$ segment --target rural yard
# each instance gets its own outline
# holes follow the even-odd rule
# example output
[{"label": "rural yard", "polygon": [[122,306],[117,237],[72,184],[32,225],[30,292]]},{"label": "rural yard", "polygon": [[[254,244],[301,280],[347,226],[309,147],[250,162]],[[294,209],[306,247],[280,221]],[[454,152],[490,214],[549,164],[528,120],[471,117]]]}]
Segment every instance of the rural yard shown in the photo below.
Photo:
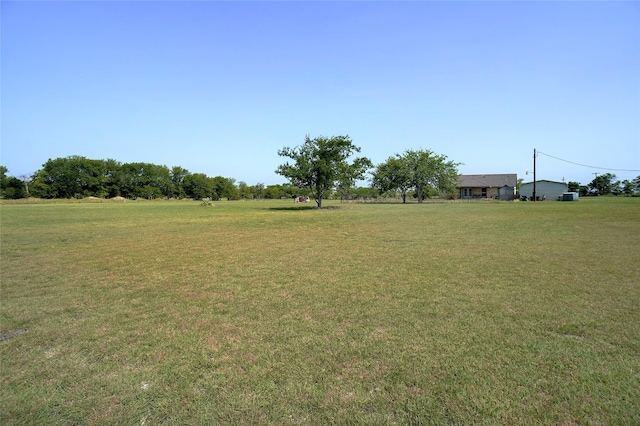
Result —
[{"label": "rural yard", "polygon": [[289,200],[212,202],[208,207],[196,201],[1,201],[0,212],[1,321],[0,326],[0,424],[514,424],[585,425],[640,424],[640,198],[592,197],[573,202],[429,201],[418,203],[344,203],[328,200],[321,210]]}]

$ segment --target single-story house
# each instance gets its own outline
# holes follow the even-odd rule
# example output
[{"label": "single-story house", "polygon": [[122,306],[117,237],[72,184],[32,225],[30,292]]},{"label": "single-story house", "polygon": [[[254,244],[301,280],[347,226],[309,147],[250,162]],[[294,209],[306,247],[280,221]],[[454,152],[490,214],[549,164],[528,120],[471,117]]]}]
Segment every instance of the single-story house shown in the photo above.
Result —
[{"label": "single-story house", "polygon": [[[536,180],[536,196],[538,200],[557,200],[562,199],[563,193],[568,192],[568,184],[564,182],[560,182],[547,180]],[[533,197],[533,182],[527,182],[520,185],[519,191],[520,197],[525,196],[530,199]]]},{"label": "single-story house", "polygon": [[493,198],[508,201],[514,200],[515,196],[517,181],[517,174],[477,174],[475,175],[459,175],[457,187],[458,193],[458,197],[462,199],[483,198]]}]

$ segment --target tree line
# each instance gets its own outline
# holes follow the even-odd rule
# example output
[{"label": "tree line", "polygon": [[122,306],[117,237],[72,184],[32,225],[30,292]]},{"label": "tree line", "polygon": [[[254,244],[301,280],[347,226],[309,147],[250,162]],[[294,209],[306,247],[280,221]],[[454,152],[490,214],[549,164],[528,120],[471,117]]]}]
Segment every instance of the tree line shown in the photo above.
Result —
[{"label": "tree line", "polygon": [[218,200],[223,198],[236,200],[243,198],[280,198],[293,190],[282,185],[267,187],[260,183],[251,186],[243,182],[236,183],[234,179],[220,176],[210,177],[203,173],[192,173],[180,166],[169,167],[145,162],[123,163],[112,159],[102,160],[91,159],[80,156],[71,156],[64,158],[49,159],[42,168],[29,177],[16,178],[7,175],[7,168],[0,165],[0,187],[2,191],[2,197],[11,199],[33,197],[49,199],[56,198],[81,198],[90,197],[107,198],[122,197],[131,199],[142,198],[148,199],[165,198],[185,198]]},{"label": "tree line", "polygon": [[[360,151],[348,136],[320,137],[312,139],[307,135],[303,144],[295,148],[284,147],[277,153],[291,160],[277,167],[275,172],[287,178],[290,183],[266,186],[261,183],[251,185],[223,176],[210,177],[203,173],[193,173],[180,166],[169,167],[145,162],[123,163],[113,159],[97,160],[75,155],[63,158],[49,159],[42,168],[29,177],[23,175],[21,179],[7,175],[8,169],[0,165],[0,189],[3,198],[18,198],[35,197],[48,199],[97,197],[102,198],[122,197],[131,199],[182,198],[220,200],[291,198],[295,196],[311,196],[321,208],[322,200],[332,196],[344,199],[371,198],[386,193],[400,191],[404,202],[408,190],[414,188],[419,202],[436,191],[454,188],[457,176],[456,163],[446,161],[446,157],[435,154],[429,150],[410,151],[392,158],[375,168],[367,157],[351,158]],[[356,188],[356,182],[363,180],[370,169],[374,169],[371,188]],[[405,165],[399,168],[394,168],[399,161]]]},{"label": "tree line", "polygon": [[601,174],[597,174],[595,178],[585,186],[575,181],[568,182],[568,190],[574,192],[578,192],[582,196],[617,195],[629,195],[640,192],[640,175],[631,180],[617,180],[616,174],[608,173]]},{"label": "tree line", "polygon": [[[450,160],[445,156],[426,149],[410,150],[392,156],[376,166],[366,157],[354,157],[360,150],[348,136],[318,137],[312,139],[307,135],[303,144],[296,147],[284,147],[277,153],[288,160],[274,171],[287,178],[289,183],[269,186],[259,183],[252,185],[222,176],[210,177],[203,173],[193,173],[180,166],[170,167],[143,162],[123,163],[113,159],[97,160],[75,155],[64,158],[49,159],[42,168],[30,176],[12,177],[5,166],[0,166],[0,197],[11,199],[32,197],[45,198],[81,198],[90,197],[107,198],[122,197],[131,199],[182,198],[220,200],[291,198],[295,196],[311,196],[320,208],[327,197],[338,197],[342,199],[373,198],[380,196],[399,197],[405,204],[408,195],[416,198],[419,203],[432,196],[442,195],[455,197],[459,163]],[[640,191],[640,175],[632,181],[616,181],[614,174],[604,173],[585,186],[569,181],[569,189],[585,195],[631,194]],[[356,183],[365,179],[368,173],[370,177],[370,187],[356,187]]]}]

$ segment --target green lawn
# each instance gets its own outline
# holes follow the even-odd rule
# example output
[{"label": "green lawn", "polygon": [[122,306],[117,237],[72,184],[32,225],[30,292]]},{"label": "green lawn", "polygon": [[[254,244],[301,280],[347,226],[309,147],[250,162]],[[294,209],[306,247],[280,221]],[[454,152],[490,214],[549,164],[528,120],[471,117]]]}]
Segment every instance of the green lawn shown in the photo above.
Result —
[{"label": "green lawn", "polygon": [[327,202],[327,209],[317,210],[288,201],[221,202],[209,207],[186,201],[15,203],[0,204],[1,277],[0,346],[0,424],[10,424],[454,424],[495,424],[640,425],[640,198],[595,198],[569,202],[452,202],[416,204],[346,204]]}]

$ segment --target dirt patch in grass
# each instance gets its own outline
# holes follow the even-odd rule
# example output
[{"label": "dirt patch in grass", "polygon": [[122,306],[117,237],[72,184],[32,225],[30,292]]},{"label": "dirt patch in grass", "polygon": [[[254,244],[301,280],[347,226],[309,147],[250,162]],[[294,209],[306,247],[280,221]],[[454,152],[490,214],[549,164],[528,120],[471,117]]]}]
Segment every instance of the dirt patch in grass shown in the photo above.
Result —
[{"label": "dirt patch in grass", "polygon": [[20,329],[9,330],[5,332],[0,333],[0,342],[3,342],[12,339],[17,336],[26,332],[27,330],[23,328],[18,328]]}]

